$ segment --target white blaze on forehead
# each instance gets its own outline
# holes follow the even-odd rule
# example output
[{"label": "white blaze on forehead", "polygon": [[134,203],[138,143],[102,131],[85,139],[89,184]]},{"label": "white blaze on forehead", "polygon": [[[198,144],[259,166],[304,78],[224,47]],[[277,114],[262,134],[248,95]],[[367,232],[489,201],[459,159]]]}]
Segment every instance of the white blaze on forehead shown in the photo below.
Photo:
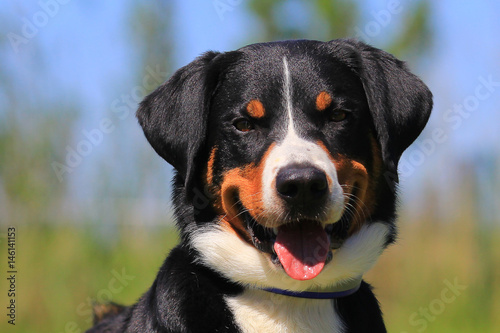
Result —
[{"label": "white blaze on forehead", "polygon": [[284,56],[283,61],[284,78],[283,83],[283,103],[286,110],[287,124],[285,137],[270,152],[265,162],[263,177],[263,197],[264,209],[267,213],[269,226],[276,226],[282,223],[276,219],[280,216],[284,216],[282,204],[276,193],[275,186],[275,179],[280,169],[289,165],[296,164],[307,164],[315,167],[324,172],[330,181],[330,219],[330,223],[337,221],[341,216],[343,208],[343,191],[338,183],[336,170],[335,166],[327,152],[316,143],[299,137],[294,127],[293,106],[292,100],[293,92],[292,82],[287,60]]},{"label": "white blaze on forehead", "polygon": [[288,63],[286,57],[283,57],[284,77],[284,91],[285,103],[287,112],[288,120],[288,129],[287,127],[288,132],[292,132],[295,134],[292,111],[292,88],[289,69],[288,67]]}]

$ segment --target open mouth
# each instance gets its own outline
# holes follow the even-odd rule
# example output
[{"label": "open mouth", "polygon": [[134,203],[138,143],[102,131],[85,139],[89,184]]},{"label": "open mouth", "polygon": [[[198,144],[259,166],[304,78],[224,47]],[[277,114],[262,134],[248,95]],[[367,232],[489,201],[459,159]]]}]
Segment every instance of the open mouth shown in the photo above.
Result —
[{"label": "open mouth", "polygon": [[332,259],[333,254],[332,250],[340,248],[347,237],[349,226],[349,222],[346,214],[338,221],[325,226],[317,220],[305,219],[301,219],[295,222],[287,223],[276,228],[267,228],[258,223],[243,207],[239,207],[244,225],[250,236],[253,244],[258,250],[269,254],[272,262],[277,266],[281,266],[290,277],[297,280],[309,280],[315,278]]}]

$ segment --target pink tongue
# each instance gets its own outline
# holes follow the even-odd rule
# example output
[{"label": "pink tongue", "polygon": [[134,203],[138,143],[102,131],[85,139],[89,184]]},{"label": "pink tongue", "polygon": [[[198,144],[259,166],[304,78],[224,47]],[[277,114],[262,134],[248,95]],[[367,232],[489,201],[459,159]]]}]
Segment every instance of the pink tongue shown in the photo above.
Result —
[{"label": "pink tongue", "polygon": [[307,280],[315,278],[323,268],[329,251],[330,243],[329,237],[323,228],[315,222],[304,222],[296,225],[286,225],[279,228],[278,234],[274,245],[274,249],[286,273],[292,278],[298,280]]}]

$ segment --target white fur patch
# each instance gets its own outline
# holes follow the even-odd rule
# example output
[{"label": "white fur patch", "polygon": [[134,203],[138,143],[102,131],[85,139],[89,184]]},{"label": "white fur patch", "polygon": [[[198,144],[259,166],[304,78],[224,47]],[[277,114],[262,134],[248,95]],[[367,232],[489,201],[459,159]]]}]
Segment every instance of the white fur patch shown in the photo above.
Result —
[{"label": "white fur patch", "polygon": [[342,189],[338,181],[335,166],[325,151],[318,145],[312,142],[300,138],[292,131],[288,131],[287,135],[281,143],[272,148],[265,162],[262,179],[263,201],[263,207],[266,214],[262,216],[266,227],[277,227],[284,223],[281,219],[286,208],[283,204],[282,200],[278,196],[275,186],[275,180],[280,170],[285,167],[292,164],[307,164],[315,167],[324,172],[329,180],[329,199],[325,205],[328,209],[327,214],[328,218],[323,224],[328,224],[336,222],[340,219],[344,211],[345,199]]},{"label": "white fur patch", "polygon": [[354,279],[361,276],[373,266],[383,250],[387,237],[390,232],[388,225],[381,223],[371,223],[362,226],[360,230],[347,239],[339,249],[333,251],[333,258],[314,279],[301,281],[295,280],[288,276],[283,269],[272,263],[269,254],[261,252],[252,245],[243,240],[233,232],[219,225],[213,225],[201,228],[192,232],[191,243],[200,253],[200,260],[206,265],[214,269],[224,276],[233,281],[251,287],[267,288],[271,287],[299,291],[328,288],[346,280]]},{"label": "white fur patch", "polygon": [[292,87],[289,69],[288,67],[288,63],[286,57],[283,58],[284,80],[284,85],[283,94],[285,99],[285,103],[287,111],[288,117],[288,130],[290,131],[294,131],[293,119],[292,114],[292,106],[293,108],[292,99]]},{"label": "white fur patch", "polygon": [[258,290],[246,290],[243,294],[235,297],[227,297],[226,301],[233,313],[237,323],[243,332],[247,333],[278,332],[312,332],[316,333],[323,332],[343,332],[343,326],[342,321],[334,309],[333,301],[329,300],[316,300],[293,298]]},{"label": "white fur patch", "polygon": [[271,262],[269,254],[263,253],[241,239],[234,233],[219,225],[214,225],[198,229],[192,234],[191,243],[200,253],[200,262],[214,269],[227,278],[248,288],[242,295],[225,299],[232,310],[238,323],[244,332],[342,332],[342,322],[335,312],[331,301],[323,300],[296,299],[255,289],[272,287],[296,291],[314,290],[331,287],[343,281],[354,279],[361,276],[373,266],[383,250],[387,237],[390,232],[389,227],[383,223],[372,223],[362,226],[360,230],[345,241],[341,248],[333,252],[333,258],[315,279],[300,281],[292,279],[282,269]]}]

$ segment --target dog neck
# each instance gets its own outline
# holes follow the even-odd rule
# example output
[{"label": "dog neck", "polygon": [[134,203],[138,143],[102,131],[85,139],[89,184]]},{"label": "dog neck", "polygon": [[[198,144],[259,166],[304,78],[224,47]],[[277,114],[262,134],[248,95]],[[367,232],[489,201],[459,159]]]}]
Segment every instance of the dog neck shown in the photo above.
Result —
[{"label": "dog neck", "polygon": [[334,299],[348,296],[356,292],[359,288],[361,284],[362,278],[360,275],[360,277],[341,283],[329,288],[325,288],[320,290],[296,291],[289,290],[276,288],[263,288],[262,290],[273,293],[293,297],[311,299]]}]

